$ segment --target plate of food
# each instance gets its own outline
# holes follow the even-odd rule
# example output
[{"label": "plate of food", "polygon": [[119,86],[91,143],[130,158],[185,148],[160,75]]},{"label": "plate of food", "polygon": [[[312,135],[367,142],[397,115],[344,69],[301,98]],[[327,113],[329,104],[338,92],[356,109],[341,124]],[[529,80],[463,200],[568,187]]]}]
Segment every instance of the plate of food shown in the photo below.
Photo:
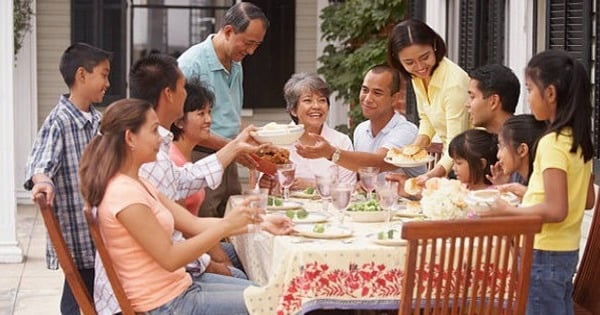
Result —
[{"label": "plate of food", "polygon": [[393,147],[389,149],[384,160],[385,162],[393,165],[399,167],[416,167],[421,166],[433,161],[434,157],[430,156],[425,149],[415,145],[407,145],[407,146],[400,148]]},{"label": "plate of food", "polygon": [[366,237],[372,242],[380,245],[389,246],[405,246],[407,243],[407,241],[401,238],[401,228],[393,228],[389,229],[382,230],[378,232],[369,234]]},{"label": "plate of food", "polygon": [[302,208],[298,210],[286,210],[285,215],[290,218],[293,222],[298,224],[311,223],[322,223],[328,221],[328,216],[325,214],[317,212],[309,212]]},{"label": "plate of food", "polygon": [[269,196],[268,198],[267,205],[267,210],[272,211],[278,211],[294,209],[298,209],[303,207],[303,203],[297,201],[283,200],[282,198],[273,196]]},{"label": "plate of food", "polygon": [[292,191],[290,194],[291,197],[305,199],[320,199],[320,197],[315,188],[311,187],[306,188],[306,189],[298,191]]},{"label": "plate of food", "polygon": [[464,200],[470,209],[476,212],[485,212],[490,210],[491,205],[493,205],[497,197],[499,197],[513,206],[518,206],[520,202],[519,198],[512,193],[508,192],[501,192],[496,189],[486,189],[482,190],[472,191],[467,194]]},{"label": "plate of food", "polygon": [[288,124],[279,124],[274,122],[270,122],[262,127],[258,127],[256,131],[251,132],[251,136],[259,143],[270,143],[274,145],[289,145],[296,141],[304,132],[304,126],[301,124],[296,125],[296,124],[292,122]]},{"label": "plate of food", "polygon": [[399,206],[397,211],[393,213],[395,216],[413,218],[424,218],[425,216],[422,212],[421,206],[419,201],[417,201],[407,200],[407,201]]},{"label": "plate of food", "polygon": [[343,238],[352,236],[352,230],[348,228],[343,226],[327,224],[323,223],[319,223],[315,224],[308,224],[298,225],[294,227],[294,230],[300,235],[311,238],[331,239],[338,238]]}]

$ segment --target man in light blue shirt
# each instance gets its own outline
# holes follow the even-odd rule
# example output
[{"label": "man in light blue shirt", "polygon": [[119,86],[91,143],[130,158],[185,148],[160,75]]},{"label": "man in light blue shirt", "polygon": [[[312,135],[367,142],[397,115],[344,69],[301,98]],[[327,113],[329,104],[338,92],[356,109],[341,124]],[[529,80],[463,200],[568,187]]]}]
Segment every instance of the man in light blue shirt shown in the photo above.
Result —
[{"label": "man in light blue shirt", "polygon": [[384,161],[387,152],[392,146],[401,147],[412,143],[417,136],[418,128],[401,115],[395,112],[393,105],[400,96],[400,80],[399,73],[394,69],[386,65],[376,65],[367,71],[364,77],[359,98],[363,114],[368,120],[359,124],[354,133],[354,151],[342,150],[331,145],[326,139],[316,136],[317,144],[313,146],[296,145],[298,154],[306,158],[313,158],[324,157],[345,168],[356,171],[361,167],[370,166],[378,167],[382,171],[400,171],[412,177],[422,174],[426,171],[426,167],[406,168],[400,169]]},{"label": "man in light blue shirt", "polygon": [[[212,110],[211,136],[197,148],[194,159],[198,159],[220,149],[238,134],[242,127],[241,114],[243,103],[243,71],[241,62],[246,55],[252,55],[264,39],[269,22],[261,9],[248,2],[240,2],[230,8],[224,16],[224,24],[216,34],[209,35],[206,40],[191,47],[178,58],[179,66],[187,79],[198,78],[214,92],[215,100]],[[225,171],[221,185],[215,189],[207,189],[205,199],[199,211],[200,216],[222,217],[229,196],[239,194],[241,190],[236,164],[231,164]],[[243,155],[236,161],[252,169],[257,166],[255,161],[247,155]]]}]

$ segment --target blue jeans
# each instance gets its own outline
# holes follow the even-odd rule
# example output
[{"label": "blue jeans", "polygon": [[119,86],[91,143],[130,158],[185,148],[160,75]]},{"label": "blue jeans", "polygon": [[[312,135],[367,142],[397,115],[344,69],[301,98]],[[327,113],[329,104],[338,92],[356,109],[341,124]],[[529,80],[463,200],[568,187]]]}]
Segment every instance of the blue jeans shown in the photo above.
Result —
[{"label": "blue jeans", "polygon": [[171,314],[217,315],[221,314],[225,315],[248,314],[243,297],[243,290],[249,286],[254,284],[250,281],[216,274],[204,273],[199,277],[194,279],[194,283],[185,291],[174,299],[164,305],[146,313],[148,315]]},{"label": "blue jeans", "polygon": [[239,278],[248,279],[245,273],[242,265],[236,252],[235,251],[233,244],[226,242],[221,242],[220,244],[222,248],[229,258],[236,270],[232,268],[230,268],[234,277]]},{"label": "blue jeans", "polygon": [[[80,315],[80,309],[78,304],[66,279],[65,278],[63,286],[63,290],[60,305],[61,314],[66,315]],[[93,297],[94,279],[94,268],[88,269],[78,269],[84,283],[91,297]]]},{"label": "blue jeans", "polygon": [[569,251],[565,252],[553,251],[534,250],[528,301],[526,315],[574,315],[572,295],[573,289],[573,278],[577,265],[579,251]]}]

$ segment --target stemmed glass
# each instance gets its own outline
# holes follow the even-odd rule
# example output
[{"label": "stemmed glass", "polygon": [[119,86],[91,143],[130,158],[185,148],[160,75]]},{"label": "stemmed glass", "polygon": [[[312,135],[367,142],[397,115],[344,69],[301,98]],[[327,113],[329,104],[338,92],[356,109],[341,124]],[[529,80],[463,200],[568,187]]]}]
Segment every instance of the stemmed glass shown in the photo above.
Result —
[{"label": "stemmed glass", "polygon": [[386,213],[386,220],[385,222],[387,230],[390,228],[391,214],[393,205],[397,202],[398,198],[398,182],[394,181],[390,181],[383,179],[377,180],[376,191],[377,201]]},{"label": "stemmed glass", "polygon": [[372,193],[375,188],[379,171],[379,168],[375,167],[359,167],[358,171],[360,179],[360,184],[363,189],[367,192],[367,200],[372,200]]},{"label": "stemmed glass", "polygon": [[288,164],[277,164],[277,171],[278,179],[279,183],[283,189],[283,200],[286,201],[289,199],[289,188],[293,183],[295,175],[295,164],[290,163]]},{"label": "stemmed glass", "polygon": [[339,216],[339,224],[342,225],[344,224],[345,211],[350,202],[353,190],[353,186],[349,184],[345,183],[338,183],[331,186],[331,194],[332,204],[337,211]]},{"label": "stemmed glass", "polygon": [[336,181],[335,177],[329,174],[325,175],[315,175],[315,184],[318,192],[322,200],[322,210],[327,213],[328,210],[328,205],[331,198],[331,187]]}]

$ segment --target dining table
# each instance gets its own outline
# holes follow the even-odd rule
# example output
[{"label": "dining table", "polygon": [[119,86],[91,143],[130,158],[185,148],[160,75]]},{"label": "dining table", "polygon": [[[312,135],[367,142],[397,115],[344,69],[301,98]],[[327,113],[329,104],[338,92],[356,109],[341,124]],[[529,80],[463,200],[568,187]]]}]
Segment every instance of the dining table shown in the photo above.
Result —
[{"label": "dining table", "polygon": [[[291,199],[291,202],[297,203],[311,215],[326,218],[327,222],[321,223],[295,223],[296,230],[309,231],[308,237],[301,235],[281,235],[275,236],[265,231],[261,231],[234,236],[230,238],[249,278],[258,285],[247,288],[243,294],[250,314],[302,314],[318,309],[398,309],[401,290],[406,251],[403,241],[383,243],[376,236],[383,229],[390,231],[384,222],[365,223],[355,222],[349,218],[344,221],[343,228],[346,233],[319,238],[318,233],[310,233],[315,224],[321,224],[324,228],[329,229],[335,226],[337,217],[334,213],[323,212],[321,200],[305,199]],[[285,215],[286,210],[268,211],[270,215]],[[231,196],[226,211],[232,208],[232,200],[243,196]],[[399,217],[390,222],[395,226],[402,222]]]}]

